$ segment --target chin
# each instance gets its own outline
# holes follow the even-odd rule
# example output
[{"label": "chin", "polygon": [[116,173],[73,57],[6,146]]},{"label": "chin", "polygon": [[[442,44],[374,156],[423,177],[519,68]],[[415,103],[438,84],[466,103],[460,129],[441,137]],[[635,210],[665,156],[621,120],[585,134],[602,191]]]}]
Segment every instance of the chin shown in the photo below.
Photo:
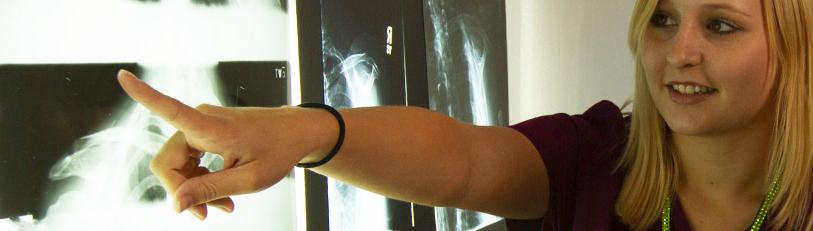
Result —
[{"label": "chin", "polygon": [[687,136],[698,136],[706,134],[713,133],[715,125],[710,119],[707,111],[700,109],[693,109],[675,108],[665,103],[667,105],[658,105],[659,112],[666,124],[668,129],[676,134]]},{"label": "chin", "polygon": [[718,127],[711,123],[707,121],[695,119],[681,118],[663,118],[666,120],[666,124],[669,130],[671,130],[674,134],[686,136],[697,136],[712,135],[718,131]]},{"label": "chin", "polygon": [[674,133],[675,134],[677,134],[685,136],[697,136],[702,135],[708,133],[702,129],[695,126],[688,126],[680,125],[674,126],[668,123],[667,122],[668,129]]}]

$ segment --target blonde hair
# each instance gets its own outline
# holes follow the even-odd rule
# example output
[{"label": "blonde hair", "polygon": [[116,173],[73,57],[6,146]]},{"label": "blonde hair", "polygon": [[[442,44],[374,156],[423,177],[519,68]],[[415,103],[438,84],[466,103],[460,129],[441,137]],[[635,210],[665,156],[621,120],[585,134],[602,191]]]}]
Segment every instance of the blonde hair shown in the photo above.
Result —
[{"label": "blonde hair", "polygon": [[[776,76],[777,82],[772,100],[774,107],[774,122],[770,156],[770,170],[765,185],[778,174],[783,174],[777,197],[771,206],[771,227],[775,229],[808,230],[813,229],[813,156],[813,124],[811,120],[813,89],[813,24],[813,2],[809,0],[763,0],[762,4],[769,46],[769,74]],[[631,21],[628,42],[635,61],[635,90],[630,131],[625,151],[619,162],[619,169],[627,174],[616,205],[616,212],[622,221],[636,231],[645,229],[659,218],[665,197],[674,191],[679,170],[669,142],[667,125],[655,106],[649,93],[642,64],[643,39],[651,17],[658,4],[657,0],[637,0]]]}]

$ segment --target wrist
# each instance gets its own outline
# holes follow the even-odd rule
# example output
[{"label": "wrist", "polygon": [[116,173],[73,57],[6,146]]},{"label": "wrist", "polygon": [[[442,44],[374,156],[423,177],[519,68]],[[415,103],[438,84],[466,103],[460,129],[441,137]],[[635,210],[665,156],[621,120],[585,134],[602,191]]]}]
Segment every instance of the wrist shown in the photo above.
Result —
[{"label": "wrist", "polygon": [[299,162],[297,166],[307,168],[316,167],[325,163],[331,159],[336,153],[340,147],[343,140],[344,128],[343,121],[340,114],[332,108],[326,105],[314,104],[304,104],[299,106],[306,112],[304,124],[309,127],[309,132],[306,133],[305,138],[310,141],[311,145],[309,150]]}]

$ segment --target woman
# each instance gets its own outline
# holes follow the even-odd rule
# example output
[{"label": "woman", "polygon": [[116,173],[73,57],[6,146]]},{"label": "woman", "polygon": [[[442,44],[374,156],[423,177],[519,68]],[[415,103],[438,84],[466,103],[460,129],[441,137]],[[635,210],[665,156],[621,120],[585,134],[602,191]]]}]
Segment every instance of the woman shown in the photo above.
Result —
[{"label": "woman", "polygon": [[[571,116],[561,114],[539,117],[507,128],[471,126],[423,109],[388,107],[343,110],[335,116],[320,108],[226,108],[204,105],[192,109],[157,92],[123,71],[118,78],[129,95],[179,129],[152,162],[152,169],[175,198],[177,211],[189,210],[204,219],[207,204],[232,212],[234,205],[228,196],[259,191],[276,183],[298,163],[315,163],[328,157],[328,163],[312,169],[317,172],[393,198],[429,205],[465,208],[508,217],[509,229],[582,230],[654,229],[703,230],[781,229],[786,230],[813,229],[811,210],[813,195],[813,168],[810,97],[813,86],[813,4],[810,0],[638,0],[632,17],[629,44],[636,61],[636,86],[632,115],[624,117],[616,105],[603,101],[581,115]],[[202,151],[221,153],[227,162],[224,171],[212,173],[195,167]],[[333,151],[341,135],[345,138],[337,153]]]}]

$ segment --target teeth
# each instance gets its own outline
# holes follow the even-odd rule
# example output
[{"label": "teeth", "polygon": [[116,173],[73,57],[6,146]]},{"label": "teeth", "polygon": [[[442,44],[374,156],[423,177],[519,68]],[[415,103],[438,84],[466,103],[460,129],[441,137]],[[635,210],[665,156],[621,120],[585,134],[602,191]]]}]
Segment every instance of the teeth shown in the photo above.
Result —
[{"label": "teeth", "polygon": [[672,84],[672,89],[682,94],[692,95],[695,94],[703,94],[710,93],[714,91],[716,91],[716,89],[707,87],[692,85],[680,84]]}]

